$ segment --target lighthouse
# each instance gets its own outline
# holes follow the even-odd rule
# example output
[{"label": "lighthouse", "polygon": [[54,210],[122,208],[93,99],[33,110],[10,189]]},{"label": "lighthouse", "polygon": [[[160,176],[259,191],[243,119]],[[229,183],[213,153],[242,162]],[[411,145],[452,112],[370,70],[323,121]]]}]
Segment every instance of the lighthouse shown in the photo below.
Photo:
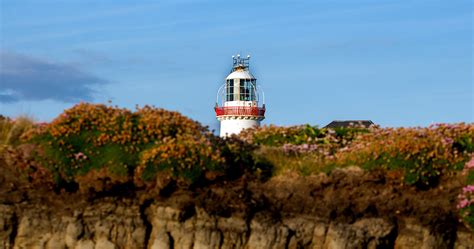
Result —
[{"label": "lighthouse", "polygon": [[249,70],[249,66],[250,56],[243,58],[238,55],[232,56],[233,62],[233,66],[230,74],[226,77],[225,82],[218,90],[215,109],[216,117],[220,122],[220,136],[225,137],[239,133],[244,129],[259,126],[261,121],[265,118],[265,112],[264,93],[257,84],[256,79]]}]

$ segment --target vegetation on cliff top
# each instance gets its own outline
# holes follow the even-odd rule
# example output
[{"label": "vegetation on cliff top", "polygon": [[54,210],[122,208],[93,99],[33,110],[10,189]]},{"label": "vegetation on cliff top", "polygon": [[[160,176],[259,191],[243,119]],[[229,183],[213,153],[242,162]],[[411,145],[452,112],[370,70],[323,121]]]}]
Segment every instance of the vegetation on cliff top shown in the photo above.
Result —
[{"label": "vegetation on cliff top", "polygon": [[[37,124],[22,135],[23,144],[16,147],[18,152],[14,154],[20,166],[32,182],[48,183],[57,190],[64,188],[72,192],[78,188],[83,190],[102,191],[119,184],[130,184],[152,188],[156,182],[158,174],[177,181],[184,186],[220,177],[231,177],[230,170],[240,176],[250,160],[242,157],[242,151],[246,150],[244,144],[235,140],[223,140],[210,133],[207,128],[181,114],[147,106],[131,111],[110,106],[81,103],[66,111],[50,123]],[[5,120],[13,124],[18,121]],[[22,153],[27,149],[29,153]]]},{"label": "vegetation on cliff top", "polygon": [[443,176],[460,175],[463,168],[468,182],[460,195],[458,208],[466,222],[474,226],[474,175],[471,162],[467,164],[474,150],[474,124],[439,124],[424,128],[350,128],[328,129],[309,126],[280,127],[270,126],[246,130],[239,135],[224,140],[215,136],[200,124],[178,113],[147,106],[132,111],[110,106],[81,103],[66,111],[50,123],[34,124],[26,119],[9,120],[4,118],[0,121],[2,148],[8,148],[9,160],[33,183],[48,183],[57,190],[65,189],[69,191],[103,191],[115,186],[124,185],[153,190],[162,180],[173,181],[182,186],[190,186],[220,179],[236,179],[246,172],[253,176],[265,176],[269,172],[275,174],[291,171],[305,175],[329,172],[336,167],[358,166],[366,170],[384,171],[410,185],[422,189],[435,187]]},{"label": "vegetation on cliff top", "polygon": [[242,134],[242,138],[249,143],[259,145],[260,149],[256,152],[257,156],[262,157],[270,161],[275,165],[276,171],[294,170],[304,174],[309,174],[329,171],[334,168],[355,165],[368,170],[391,170],[400,172],[401,176],[408,185],[416,185],[423,188],[435,186],[440,176],[462,170],[465,162],[470,158],[470,154],[474,151],[474,125],[460,124],[452,125],[440,124],[424,128],[355,128],[321,129],[309,126],[285,127],[271,126],[247,130]]}]

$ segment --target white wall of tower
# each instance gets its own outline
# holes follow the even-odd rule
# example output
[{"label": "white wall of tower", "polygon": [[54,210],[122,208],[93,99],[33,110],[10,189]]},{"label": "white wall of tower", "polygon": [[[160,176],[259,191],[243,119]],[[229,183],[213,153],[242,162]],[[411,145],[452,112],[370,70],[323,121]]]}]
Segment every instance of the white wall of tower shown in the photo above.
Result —
[{"label": "white wall of tower", "polygon": [[229,136],[233,134],[238,134],[243,130],[249,128],[256,127],[260,126],[260,121],[256,120],[248,119],[221,119],[220,122],[220,136],[223,137]]}]

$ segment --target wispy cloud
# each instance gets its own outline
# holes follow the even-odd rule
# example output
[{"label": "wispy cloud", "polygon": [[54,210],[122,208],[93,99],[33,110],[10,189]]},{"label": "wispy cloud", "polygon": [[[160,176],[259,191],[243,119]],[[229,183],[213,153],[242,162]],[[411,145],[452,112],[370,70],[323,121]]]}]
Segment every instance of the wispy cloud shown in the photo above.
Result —
[{"label": "wispy cloud", "polygon": [[108,83],[108,81],[83,71],[73,66],[61,63],[56,63],[20,54],[7,51],[0,51],[0,102],[16,102],[24,100],[29,100],[33,101],[42,100],[54,100],[64,102],[76,102],[82,100],[92,100],[95,91],[94,88]]},{"label": "wispy cloud", "polygon": [[[6,41],[13,46],[35,44],[39,42],[56,41],[63,39],[71,39],[78,40],[71,44],[77,46],[107,42],[126,42],[130,39],[135,40],[147,40],[143,37],[134,37],[133,32],[156,32],[164,28],[183,26],[200,20],[200,18],[196,18],[192,19],[170,20],[163,21],[159,23],[122,26],[98,25],[93,27],[89,26],[77,28],[73,30],[46,30],[39,32],[33,32],[18,38],[10,38]],[[86,36],[96,37],[101,34],[113,34],[115,33],[131,34],[124,36],[107,36],[103,38],[85,42],[81,41],[81,37]]]},{"label": "wispy cloud", "polygon": [[82,22],[92,21],[99,18],[109,18],[123,16],[127,15],[131,13],[138,12],[151,9],[156,8],[161,5],[157,3],[145,3],[143,4],[139,4],[123,6],[112,8],[101,8],[91,11],[85,13],[83,12],[78,12],[73,14],[61,15],[55,15],[47,17],[41,20],[37,20],[33,21],[26,19],[20,22],[14,23],[10,23],[9,26],[17,28],[28,28],[45,26],[54,25],[59,23],[63,23]]}]

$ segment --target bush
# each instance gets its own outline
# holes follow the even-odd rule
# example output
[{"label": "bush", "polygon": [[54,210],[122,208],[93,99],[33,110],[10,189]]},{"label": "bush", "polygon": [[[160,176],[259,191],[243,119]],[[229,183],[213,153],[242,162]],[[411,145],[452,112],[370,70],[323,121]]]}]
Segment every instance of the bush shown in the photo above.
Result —
[{"label": "bush", "polygon": [[319,128],[317,126],[303,125],[299,126],[281,127],[272,125],[244,130],[244,131],[238,135],[247,142],[257,145],[262,145],[275,147],[279,146],[283,146],[287,144],[297,145],[314,144],[345,144],[354,139],[357,134],[368,132],[368,129],[364,128],[335,128],[337,129]]},{"label": "bush", "polygon": [[464,167],[463,174],[467,176],[466,186],[462,190],[458,197],[458,203],[457,207],[459,211],[460,216],[462,220],[470,229],[474,230],[474,154],[470,161],[466,163]]},{"label": "bush", "polygon": [[230,180],[235,179],[246,173],[249,176],[253,176],[262,180],[268,179],[273,174],[273,165],[269,161],[264,158],[255,157],[255,151],[258,147],[257,145],[251,144],[243,140],[238,135],[234,135],[224,139],[216,137],[213,142],[219,147],[226,162],[224,170],[226,178]]},{"label": "bush", "polygon": [[292,170],[304,175],[321,172],[327,172],[336,167],[344,167],[354,165],[359,166],[367,170],[378,169],[401,171],[404,182],[409,185],[414,185],[424,188],[436,185],[440,176],[459,171],[468,158],[470,153],[474,151],[474,124],[440,124],[425,128],[368,128],[354,128],[320,129],[310,126],[279,127],[271,126],[246,130],[242,134],[243,139],[260,147],[254,155],[258,158],[262,158],[274,164],[276,173]]},{"label": "bush", "polygon": [[242,139],[251,144],[259,146],[254,155],[257,160],[266,161],[274,166],[274,173],[278,174],[289,170],[298,172],[304,175],[330,170],[332,166],[328,165],[328,161],[332,159],[337,151],[351,143],[358,135],[369,132],[369,129],[355,127],[351,128],[321,129],[315,126],[306,125],[286,127],[268,126],[245,130],[239,135]]},{"label": "bush", "polygon": [[436,185],[441,175],[451,174],[457,170],[461,170],[464,164],[468,159],[473,147],[474,129],[474,125],[459,124],[457,125],[438,125],[427,128],[397,128],[375,129],[361,136],[347,147],[340,150],[336,155],[333,161],[334,164],[340,166],[357,165],[367,169],[381,168],[391,170],[403,170],[405,183],[409,185],[416,185],[420,187],[428,187]]},{"label": "bush", "polygon": [[[177,163],[189,163],[188,168],[192,171],[208,162],[196,160],[197,157],[202,158],[207,155],[202,152],[205,146],[208,146],[212,136],[205,127],[194,121],[185,117],[178,113],[150,107],[137,108],[135,112],[110,106],[81,103],[66,111],[46,126],[39,127],[29,135],[28,140],[38,146],[36,160],[50,170],[54,176],[58,184],[74,182],[80,175],[80,182],[85,185],[89,175],[92,182],[104,178],[104,171],[120,183],[133,181],[137,165],[150,165],[157,162],[156,170],[168,170],[164,165],[166,160],[159,157],[171,152]],[[187,177],[189,172],[185,170],[177,170],[175,174]],[[143,177],[150,181],[151,174],[144,174]],[[177,154],[175,149],[184,154]],[[216,160],[216,164],[222,161]]]},{"label": "bush", "polygon": [[135,171],[135,177],[137,181],[151,181],[155,180],[157,173],[165,171],[169,172],[172,176],[181,180],[186,180],[192,183],[196,182],[199,178],[203,176],[205,171],[212,171],[219,170],[219,167],[225,162],[219,150],[215,145],[211,144],[210,140],[203,137],[194,137],[187,135],[178,135],[177,137],[165,138],[163,142],[146,150],[141,153],[140,162]]}]

